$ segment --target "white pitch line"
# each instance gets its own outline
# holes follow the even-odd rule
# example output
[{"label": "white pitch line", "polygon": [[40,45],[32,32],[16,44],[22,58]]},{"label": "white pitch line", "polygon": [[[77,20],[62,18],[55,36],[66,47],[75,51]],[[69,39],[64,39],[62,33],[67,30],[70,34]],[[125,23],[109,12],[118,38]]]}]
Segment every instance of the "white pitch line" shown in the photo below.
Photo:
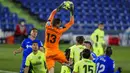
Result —
[{"label": "white pitch line", "polygon": [[10,71],[0,70],[0,72],[5,73],[20,73],[18,72],[14,72]]}]

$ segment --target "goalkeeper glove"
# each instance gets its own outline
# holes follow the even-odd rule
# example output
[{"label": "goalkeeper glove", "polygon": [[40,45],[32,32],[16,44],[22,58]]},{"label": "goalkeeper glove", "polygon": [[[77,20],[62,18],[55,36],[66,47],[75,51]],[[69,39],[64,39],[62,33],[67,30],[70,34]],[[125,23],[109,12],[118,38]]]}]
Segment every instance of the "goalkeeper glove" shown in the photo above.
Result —
[{"label": "goalkeeper glove", "polygon": [[61,10],[63,8],[64,4],[64,2],[57,8],[57,12]]},{"label": "goalkeeper glove", "polygon": [[73,16],[74,16],[74,4],[72,2],[70,5],[69,12],[70,10],[70,15]]}]

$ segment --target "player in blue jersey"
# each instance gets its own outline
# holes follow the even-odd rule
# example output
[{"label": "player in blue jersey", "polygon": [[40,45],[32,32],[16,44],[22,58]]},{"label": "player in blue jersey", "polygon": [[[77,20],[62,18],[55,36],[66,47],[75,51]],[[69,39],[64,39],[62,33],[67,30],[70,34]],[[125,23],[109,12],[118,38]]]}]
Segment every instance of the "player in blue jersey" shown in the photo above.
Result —
[{"label": "player in blue jersey", "polygon": [[100,56],[96,59],[97,69],[96,73],[114,73],[114,70],[115,66],[114,61],[110,58],[112,54],[112,49],[109,45],[107,48],[106,46],[105,53],[105,54],[101,56]]},{"label": "player in blue jersey", "polygon": [[20,53],[23,52],[22,64],[20,69],[20,73],[24,73],[25,64],[26,58],[32,51],[32,43],[33,41],[37,41],[38,43],[39,50],[43,51],[43,45],[41,41],[36,39],[38,32],[39,31],[35,28],[33,28],[30,33],[30,34],[29,38],[28,38],[24,40],[23,41],[20,48],[16,50],[13,52],[14,54],[15,55]]},{"label": "player in blue jersey", "polygon": [[86,46],[86,48],[90,50],[91,54],[91,56],[94,63],[97,57],[95,53],[93,51],[93,47],[91,42],[89,41],[84,41],[84,46]]}]

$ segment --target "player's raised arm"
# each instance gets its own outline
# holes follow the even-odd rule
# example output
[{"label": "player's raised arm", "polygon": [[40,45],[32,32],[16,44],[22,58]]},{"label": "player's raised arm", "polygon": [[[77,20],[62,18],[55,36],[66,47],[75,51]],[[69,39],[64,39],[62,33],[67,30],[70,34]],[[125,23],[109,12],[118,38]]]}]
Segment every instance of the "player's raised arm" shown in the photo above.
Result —
[{"label": "player's raised arm", "polygon": [[64,5],[64,3],[62,3],[59,7],[53,10],[48,19],[48,21],[46,25],[51,25],[53,21],[54,17],[57,12],[61,10]]},{"label": "player's raised arm", "polygon": [[74,23],[74,5],[72,3],[69,9],[70,13],[70,20],[66,25],[65,23],[65,27],[60,31],[63,32],[64,32],[68,30]]}]

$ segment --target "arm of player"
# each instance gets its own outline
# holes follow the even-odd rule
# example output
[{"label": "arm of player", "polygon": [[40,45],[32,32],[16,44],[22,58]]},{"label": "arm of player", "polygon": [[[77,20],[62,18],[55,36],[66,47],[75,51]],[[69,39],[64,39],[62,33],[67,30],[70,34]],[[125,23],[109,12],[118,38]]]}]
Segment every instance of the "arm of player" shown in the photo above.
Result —
[{"label": "arm of player", "polygon": [[61,32],[64,32],[68,30],[74,23],[74,16],[71,16],[70,19],[70,21],[66,24],[64,28],[61,29]]},{"label": "arm of player", "polygon": [[41,46],[39,50],[42,52],[44,52],[43,46],[42,48]]},{"label": "arm of player", "polygon": [[28,73],[29,69],[29,67],[27,65],[24,70],[24,73]]},{"label": "arm of player", "polygon": [[109,67],[110,71],[109,69],[110,73],[114,73],[115,65],[114,61],[110,64],[110,69]]},{"label": "arm of player", "polygon": [[13,52],[14,55],[18,54],[22,52],[25,47],[26,49],[26,43],[25,45],[26,41],[27,40],[23,40],[23,41],[20,48],[14,51]]},{"label": "arm of player", "polygon": [[55,14],[63,8],[64,4],[63,2],[60,6],[53,10],[48,19],[48,21],[46,25],[47,27],[47,25],[51,25],[53,21]]},{"label": "arm of player", "polygon": [[93,42],[96,43],[96,38],[95,38],[97,34],[96,31],[96,29],[91,35],[90,37]]},{"label": "arm of player", "polygon": [[40,41],[38,42],[39,50],[42,52],[44,52],[43,44],[42,41]]},{"label": "arm of player", "polygon": [[71,65],[73,65],[73,58],[70,58],[69,63]]},{"label": "arm of player", "polygon": [[78,67],[78,63],[77,62],[74,66],[74,68],[73,73],[78,73],[78,69],[79,71]]},{"label": "arm of player", "polygon": [[74,23],[74,5],[72,3],[72,5],[69,10],[70,10],[70,21],[66,24],[65,25],[65,26],[62,30],[61,28],[61,32],[64,32],[68,30]]},{"label": "arm of player", "polygon": [[57,9],[54,9],[50,15],[46,24],[46,26],[47,26],[51,25],[55,15],[57,11]]},{"label": "arm of player", "polygon": [[44,53],[43,54],[44,62],[44,66],[47,72],[48,73],[46,61],[46,57]]},{"label": "arm of player", "polygon": [[23,49],[21,46],[19,49],[13,51],[14,56],[15,55],[20,53],[24,50]]},{"label": "arm of player", "polygon": [[24,70],[24,73],[28,73],[30,64],[30,59],[28,55],[25,63],[25,67],[26,66]]},{"label": "arm of player", "polygon": [[72,65],[73,65],[74,61],[73,62],[74,58],[74,52],[72,47],[70,47],[70,55],[69,64]]}]

